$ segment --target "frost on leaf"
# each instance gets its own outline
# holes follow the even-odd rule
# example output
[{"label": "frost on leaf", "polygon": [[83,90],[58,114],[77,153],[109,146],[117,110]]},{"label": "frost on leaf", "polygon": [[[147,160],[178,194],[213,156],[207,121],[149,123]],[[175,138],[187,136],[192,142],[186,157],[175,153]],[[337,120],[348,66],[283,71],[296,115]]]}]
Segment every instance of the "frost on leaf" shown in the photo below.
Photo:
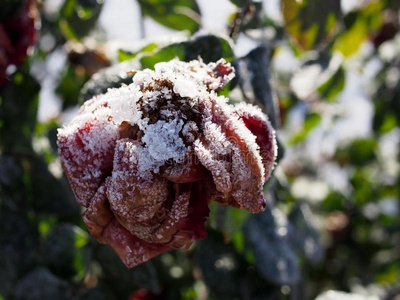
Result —
[{"label": "frost on leaf", "polygon": [[263,196],[262,189],[273,168],[277,150],[274,132],[267,117],[256,107],[244,104],[233,106],[227,103],[227,98],[216,95],[216,91],[224,87],[234,76],[234,68],[223,60],[208,64],[195,60],[188,63],[173,60],[169,62],[156,64],[154,71],[147,69],[136,73],[132,84],[116,89],[111,89],[105,94],[94,97],[83,105],[77,116],[58,133],[58,145],[62,163],[78,202],[87,209],[83,217],[89,231],[100,242],[111,245],[128,267],[132,267],[170,249],[186,249],[196,240],[206,237],[205,225],[209,212],[208,203],[213,199],[221,204],[244,208],[254,213],[264,210],[266,205]]}]

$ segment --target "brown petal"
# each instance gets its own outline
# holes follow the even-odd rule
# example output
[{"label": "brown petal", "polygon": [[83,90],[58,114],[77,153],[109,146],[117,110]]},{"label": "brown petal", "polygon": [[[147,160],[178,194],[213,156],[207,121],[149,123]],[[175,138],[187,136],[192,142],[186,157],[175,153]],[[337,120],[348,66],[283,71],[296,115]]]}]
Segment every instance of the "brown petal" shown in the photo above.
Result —
[{"label": "brown petal", "polygon": [[[260,152],[259,147],[256,142],[256,138],[246,126],[242,120],[239,120],[237,115],[232,111],[230,106],[225,103],[223,99],[210,97],[210,101],[205,101],[200,104],[200,110],[207,122],[215,123],[221,130],[232,145],[232,169],[230,172],[230,179],[232,187],[230,194],[237,203],[242,207],[254,213],[264,210],[266,205],[262,193],[262,188],[265,181],[265,171]],[[206,165],[204,166],[210,170],[214,168],[214,174],[219,176],[213,176],[218,190],[220,190],[220,182],[224,182],[219,177],[223,176],[226,183],[226,188],[220,191],[225,192],[229,187],[229,183],[225,174],[226,169],[221,161],[213,161],[211,167]],[[210,145],[210,151],[217,151],[215,143]]]},{"label": "brown petal", "polygon": [[125,228],[114,218],[103,231],[103,241],[108,244],[111,245],[128,268],[131,268],[148,260],[170,249],[167,245],[163,244],[151,244],[143,241],[133,235]]},{"label": "brown petal", "polygon": [[[168,199],[170,188],[167,180],[160,176],[149,173],[142,173],[138,170],[142,154],[143,148],[138,141],[128,139],[120,139],[116,144],[114,158],[113,172],[108,185],[107,194],[110,204],[111,209],[116,215],[123,226],[139,237],[147,240],[146,236],[151,235],[156,228],[163,222],[166,216],[162,212],[162,205]],[[144,232],[146,227],[148,232]]]}]

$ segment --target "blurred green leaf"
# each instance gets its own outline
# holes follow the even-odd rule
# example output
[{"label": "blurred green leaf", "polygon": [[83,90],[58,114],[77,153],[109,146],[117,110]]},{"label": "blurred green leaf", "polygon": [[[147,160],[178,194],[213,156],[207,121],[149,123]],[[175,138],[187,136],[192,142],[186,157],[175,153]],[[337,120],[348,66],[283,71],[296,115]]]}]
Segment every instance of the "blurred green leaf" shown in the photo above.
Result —
[{"label": "blurred green leaf", "polygon": [[56,226],[46,238],[41,247],[39,254],[40,263],[46,266],[57,275],[66,278],[78,275],[82,279],[86,272],[85,267],[85,250],[84,246],[88,243],[88,234],[78,227],[73,225],[64,223]]},{"label": "blurred green leaf", "polygon": [[13,74],[12,81],[4,88],[0,90],[0,118],[1,122],[0,127],[0,148],[5,152],[10,151],[18,153],[19,152],[31,152],[31,138],[35,129],[38,104],[38,95],[40,88],[40,86],[33,77],[23,71],[18,71]]},{"label": "blurred green leaf", "polygon": [[309,113],[305,118],[303,127],[296,133],[294,135],[291,139],[289,143],[293,145],[303,142],[306,138],[309,133],[317,126],[319,125],[322,120],[322,118],[319,114],[315,113]]},{"label": "blurred green leaf", "polygon": [[118,51],[118,58],[119,62],[124,62],[122,61],[130,60],[136,58],[139,54],[144,53],[150,53],[157,49],[157,44],[153,43],[151,43],[149,44],[137,51],[133,53],[120,49]]},{"label": "blurred green leaf", "polygon": [[210,231],[208,237],[198,243],[196,251],[196,263],[200,269],[204,280],[207,286],[216,299],[235,299],[239,297],[240,293],[240,285],[230,284],[233,282],[239,282],[244,272],[243,266],[243,262],[235,251],[231,244],[224,243],[224,240],[222,235],[215,231]]},{"label": "blurred green leaf", "polygon": [[64,109],[78,104],[78,100],[80,92],[85,82],[89,79],[87,75],[82,73],[76,72],[75,67],[70,64],[62,76],[62,78],[57,88],[56,89],[56,93],[61,96],[63,100],[62,104],[62,108]]},{"label": "blurred green leaf", "polygon": [[193,33],[197,31],[199,27],[199,23],[200,11],[198,6],[195,0],[138,0],[141,9],[143,14],[150,17],[159,23],[167,27],[177,30],[187,30]]},{"label": "blurred green leaf", "polygon": [[339,67],[337,71],[325,82],[320,86],[318,87],[317,91],[319,94],[322,100],[330,102],[334,101],[335,99],[338,95],[343,89],[345,85],[345,72],[343,67]]},{"label": "blurred green leaf", "polygon": [[362,43],[369,37],[369,33],[374,29],[379,28],[381,21],[381,12],[383,8],[383,2],[378,0],[379,1],[372,1],[366,6],[357,12],[353,12],[347,15],[344,20],[345,22],[346,28],[337,38],[334,43],[332,47],[332,51],[337,51],[341,52],[344,56],[348,57],[352,55],[357,52]]},{"label": "blurred green leaf", "polygon": [[346,165],[349,164],[359,166],[363,166],[371,162],[376,160],[376,151],[378,147],[376,139],[371,138],[369,139],[359,139],[352,141],[349,145],[342,147],[338,148],[335,155],[335,159],[342,165]]},{"label": "blurred green leaf", "polygon": [[309,50],[317,48],[326,43],[332,36],[338,26],[338,20],[340,17],[340,1],[336,0],[330,0],[322,2],[317,0],[304,0],[300,1],[296,0],[282,0],[282,9],[286,30],[291,37],[295,42],[295,44],[303,50]]},{"label": "blurred green leaf", "polygon": [[143,70],[144,69],[148,68],[150,69],[154,69],[154,65],[159,62],[162,62],[171,60],[175,58],[177,58],[180,60],[184,60],[185,50],[186,46],[185,43],[176,43],[178,44],[173,44],[160,49],[155,53],[141,58],[140,61]]},{"label": "blurred green leaf", "polygon": [[70,287],[69,283],[57,277],[45,268],[40,267],[26,274],[18,283],[15,289],[15,300],[34,300],[51,299],[66,300],[70,299],[70,293],[69,289]]},{"label": "blurred green leaf", "polygon": [[103,1],[89,0],[91,1],[73,0],[65,0],[64,4],[61,10],[59,22],[59,26],[62,32],[67,39],[79,40],[86,36],[93,28],[96,23],[101,11]]}]

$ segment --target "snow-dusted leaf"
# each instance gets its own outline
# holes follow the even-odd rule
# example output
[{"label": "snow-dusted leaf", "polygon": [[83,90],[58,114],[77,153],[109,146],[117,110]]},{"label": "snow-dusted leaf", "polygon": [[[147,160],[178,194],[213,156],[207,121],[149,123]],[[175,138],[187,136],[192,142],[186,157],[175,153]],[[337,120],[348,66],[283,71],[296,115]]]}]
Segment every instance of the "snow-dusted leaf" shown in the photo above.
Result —
[{"label": "snow-dusted leaf", "polygon": [[124,62],[123,62],[104,69],[93,75],[91,79],[84,85],[81,91],[80,100],[81,105],[85,101],[91,99],[93,96],[105,93],[109,88],[117,88],[124,84],[128,84],[132,83],[132,79],[134,75],[127,72],[133,71],[139,68],[139,63],[134,60],[129,60]]},{"label": "snow-dusted leaf", "polygon": [[294,284],[300,280],[300,273],[297,261],[297,256],[291,243],[288,231],[288,225],[284,215],[277,208],[272,208],[258,214],[252,215],[246,222],[244,228],[246,243],[254,253],[257,269],[267,280],[277,285]]}]

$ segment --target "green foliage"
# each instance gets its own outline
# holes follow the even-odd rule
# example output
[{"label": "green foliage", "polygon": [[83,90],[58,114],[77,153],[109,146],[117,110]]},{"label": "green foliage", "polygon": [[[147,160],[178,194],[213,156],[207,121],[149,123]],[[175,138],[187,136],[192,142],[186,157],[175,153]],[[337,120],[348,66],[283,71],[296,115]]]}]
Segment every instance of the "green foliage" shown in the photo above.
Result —
[{"label": "green foliage", "polygon": [[200,13],[199,8],[195,0],[137,0],[140,6],[143,14],[150,17],[159,23],[167,27],[177,30],[188,30],[191,34],[197,31],[199,27],[199,21]]}]

